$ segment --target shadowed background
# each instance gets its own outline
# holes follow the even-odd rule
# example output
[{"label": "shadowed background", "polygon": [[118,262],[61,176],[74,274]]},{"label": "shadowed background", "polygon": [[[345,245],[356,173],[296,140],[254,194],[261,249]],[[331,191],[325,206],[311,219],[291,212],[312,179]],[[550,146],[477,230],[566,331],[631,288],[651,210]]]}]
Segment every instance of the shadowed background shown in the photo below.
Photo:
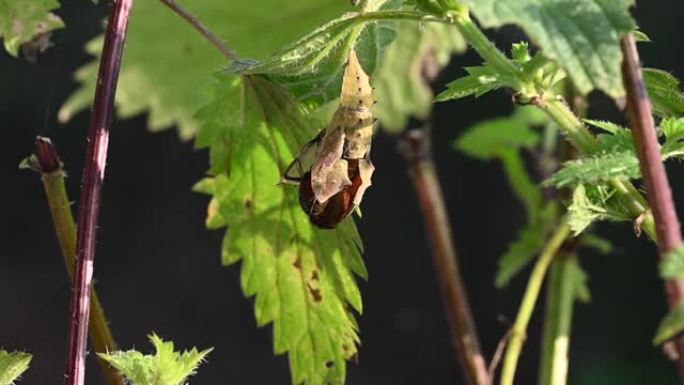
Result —
[{"label": "shadowed background", "polygon": [[[152,349],[145,336],[153,331],[183,347],[215,348],[191,384],[290,384],[287,359],[272,356],[271,326],[256,329],[252,301],[243,298],[239,282],[239,266],[220,266],[220,247],[223,231],[208,231],[203,227],[207,198],[189,191],[192,185],[203,176],[208,164],[207,153],[194,151],[191,142],[180,142],[174,129],[152,135],[145,128],[145,116],[116,122],[112,129],[96,260],[96,286],[118,343],[124,348]],[[53,137],[69,173],[68,187],[71,198],[77,199],[89,116],[83,112],[65,126],[56,123],[56,109],[77,85],[70,79],[73,71],[89,59],[81,47],[100,30],[107,5],[68,4],[57,11],[68,27],[54,33],[54,46],[33,66],[0,50],[0,201],[0,348],[25,350],[35,355],[31,367],[19,383],[29,385],[61,383],[65,361],[69,299],[69,285],[38,175],[17,169],[18,162],[31,152],[36,134]],[[364,198],[364,218],[357,221],[366,247],[365,258],[371,279],[361,283],[365,311],[359,318],[362,341],[358,364],[349,364],[348,384],[462,384],[443,311],[419,212],[403,160],[397,153],[395,139],[380,133],[374,141],[375,182]],[[462,270],[485,354],[489,357],[515,316],[529,268],[502,291],[493,287],[498,258],[525,222],[523,209],[509,189],[499,163],[472,160],[452,150],[452,142],[465,128],[484,118],[507,114],[511,107],[509,94],[497,91],[485,97],[435,105],[434,153],[451,218]],[[657,277],[655,248],[644,238],[636,240],[629,224],[602,224],[597,231],[614,242],[615,252],[608,256],[582,254],[581,263],[590,275],[591,303],[576,305],[570,356],[570,384],[677,384],[676,372],[650,340],[666,308],[661,283]],[[676,0],[656,2],[641,1],[634,12],[641,27],[654,42],[639,45],[644,66],[665,69],[684,79],[684,42],[678,37],[683,6]],[[536,380],[542,309],[540,305],[533,318],[519,371],[518,384],[533,384]],[[445,82],[462,74],[461,66],[479,64],[479,59],[472,52],[454,59],[434,87],[441,90]],[[684,166],[676,163],[668,165],[680,215],[684,213]],[[609,99],[594,95],[591,117],[622,120]],[[517,30],[507,28],[495,33],[501,48],[521,38]],[[100,384],[99,371],[91,361],[88,384]]]}]

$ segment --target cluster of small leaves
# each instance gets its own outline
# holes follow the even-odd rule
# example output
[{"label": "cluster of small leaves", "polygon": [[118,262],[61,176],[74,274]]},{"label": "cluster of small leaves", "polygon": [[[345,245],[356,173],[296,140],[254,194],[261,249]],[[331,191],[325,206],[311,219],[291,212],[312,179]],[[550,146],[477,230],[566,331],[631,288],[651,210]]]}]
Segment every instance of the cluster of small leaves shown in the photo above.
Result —
[{"label": "cluster of small leaves", "polygon": [[11,385],[27,370],[32,359],[32,355],[21,352],[10,352],[0,349],[0,385]]},{"label": "cluster of small leaves", "polygon": [[622,61],[619,39],[624,34],[634,30],[635,24],[629,14],[628,8],[633,4],[633,0],[599,0],[553,1],[522,0],[506,2],[498,0],[464,0],[463,3],[471,8],[473,13],[485,27],[500,27],[507,24],[516,24],[522,27],[528,35],[542,50],[545,57],[554,60],[564,68],[578,90],[584,95],[594,89],[598,89],[615,98],[624,94],[621,78],[620,66]]},{"label": "cluster of small leaves", "polygon": [[21,0],[0,0],[0,36],[4,41],[5,48],[12,56],[17,56],[21,47],[26,44],[33,42],[41,42],[42,45],[49,44],[49,33],[53,30],[64,27],[63,21],[51,11],[57,9],[60,5],[57,0],[33,0],[29,1]]},{"label": "cluster of small leaves", "polygon": [[181,352],[175,351],[173,342],[163,340],[153,333],[148,337],[157,352],[153,355],[146,355],[136,350],[122,351],[110,353],[98,353],[99,357],[106,361],[125,377],[128,382],[134,385],[181,385],[186,384],[186,379],[195,373],[198,366],[204,361],[206,357],[213,349],[199,351],[195,348]]}]

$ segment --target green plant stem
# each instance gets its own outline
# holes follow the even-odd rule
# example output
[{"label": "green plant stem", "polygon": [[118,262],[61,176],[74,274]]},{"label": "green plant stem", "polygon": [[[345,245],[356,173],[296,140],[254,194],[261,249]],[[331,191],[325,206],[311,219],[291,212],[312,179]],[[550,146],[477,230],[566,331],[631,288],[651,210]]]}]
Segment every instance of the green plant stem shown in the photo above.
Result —
[{"label": "green plant stem", "polygon": [[500,382],[501,385],[512,385],[514,378],[517,365],[526,336],[526,331],[544,280],[544,278],[551,263],[564,242],[570,234],[570,230],[563,219],[551,237],[543,250],[534,267],[530,277],[515,321],[510,333],[509,341],[503,363]]},{"label": "green plant stem", "polygon": [[549,277],[544,324],[544,330],[540,363],[540,369],[538,385],[563,385],[567,384],[568,362],[568,353],[575,296],[575,290],[571,275],[572,264],[577,263],[575,255],[562,255],[555,259],[552,265]]},{"label": "green plant stem", "polygon": [[[49,139],[38,137],[36,141],[36,164],[31,167],[40,173],[55,230],[69,278],[73,281],[73,277],[76,264],[76,226],[65,186],[65,175],[55,149]],[[110,329],[102,306],[99,300],[97,293],[93,290],[91,301],[92,310],[90,316],[89,331],[91,342],[95,351],[101,353],[116,351],[118,348]],[[112,366],[98,359],[106,385],[123,385],[125,382]]]},{"label": "green plant stem", "polygon": [[528,217],[528,223],[534,222],[538,215],[539,208],[542,202],[542,196],[536,184],[531,180],[526,168],[520,152],[516,149],[507,149],[501,151],[500,156],[509,184],[512,188],[519,199],[525,204]]}]

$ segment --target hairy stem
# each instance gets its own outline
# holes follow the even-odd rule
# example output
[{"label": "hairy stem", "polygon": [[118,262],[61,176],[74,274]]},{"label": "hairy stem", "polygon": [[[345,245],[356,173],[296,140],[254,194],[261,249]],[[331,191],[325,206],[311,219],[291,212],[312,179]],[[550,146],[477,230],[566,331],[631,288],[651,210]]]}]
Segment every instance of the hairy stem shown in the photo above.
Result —
[{"label": "hairy stem", "polygon": [[530,277],[515,321],[510,333],[509,341],[503,363],[500,381],[501,385],[512,385],[514,380],[515,373],[526,335],[526,330],[542,286],[544,278],[551,263],[561,247],[570,234],[570,230],[563,219],[551,237],[543,250],[534,267]]},{"label": "hairy stem", "polygon": [[544,325],[544,329],[538,385],[563,385],[567,384],[568,362],[568,353],[575,296],[575,290],[572,279],[572,264],[577,264],[577,256],[571,255],[562,255],[557,258],[552,265],[549,277]]},{"label": "hairy stem", "polygon": [[[632,132],[647,192],[647,197],[653,212],[661,260],[666,258],[667,254],[682,245],[682,235],[666,171],[661,159],[660,145],[657,136],[650,103],[644,82],[636,44],[633,36],[629,34],[622,39],[622,49],[624,57],[622,70],[624,83],[627,95],[627,114],[632,127]],[[672,279],[665,282],[667,300],[670,308],[674,308],[684,300],[684,280]],[[679,355],[677,361],[681,379],[684,383],[684,336],[679,335],[675,342]]]},{"label": "hairy stem", "polygon": [[460,275],[455,247],[451,237],[451,229],[444,200],[429,149],[428,139],[421,130],[412,130],[405,134],[401,143],[402,152],[407,161],[424,220],[426,234],[430,241],[435,268],[440,286],[443,301],[450,324],[452,337],[463,370],[466,383],[472,385],[489,385],[491,382],[484,357],[481,351],[477,332],[470,309],[465,288]]},{"label": "hairy stem", "polygon": [[118,0],[113,3],[106,30],[92,110],[87,143],[87,150],[81,188],[77,234],[77,261],[72,289],[67,361],[65,376],[67,385],[83,385],[85,381],[85,368],[86,350],[92,288],[97,227],[106,160],[110,125],[113,118],[114,99],[130,12],[133,0]]},{"label": "hairy stem", "polygon": [[[56,149],[48,138],[37,137],[35,157],[37,163],[32,167],[40,173],[54,226],[69,277],[73,282],[73,275],[76,264],[76,226],[65,186],[65,174]],[[99,300],[97,293],[93,290],[91,301],[92,310],[90,316],[89,331],[91,342],[95,351],[104,353],[114,351],[118,349],[110,329],[102,306]],[[112,366],[100,359],[99,361],[106,385],[124,385],[124,380]]]},{"label": "hairy stem", "polygon": [[160,0],[160,2],[169,8],[186,21],[213,45],[229,60],[232,61],[239,59],[239,57],[234,50],[227,45],[195,16],[188,11],[174,0]]}]

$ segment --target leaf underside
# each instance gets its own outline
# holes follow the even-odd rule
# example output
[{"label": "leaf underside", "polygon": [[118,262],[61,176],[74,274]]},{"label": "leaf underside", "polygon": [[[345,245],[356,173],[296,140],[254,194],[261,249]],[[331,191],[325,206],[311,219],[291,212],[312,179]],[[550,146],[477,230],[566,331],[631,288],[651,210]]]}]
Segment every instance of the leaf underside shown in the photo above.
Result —
[{"label": "leaf underside", "polygon": [[623,35],[634,29],[634,22],[628,13],[628,7],[633,4],[633,0],[464,0],[485,27],[499,27],[509,24],[516,24],[522,27],[548,58],[556,60],[567,72],[577,89],[584,95],[594,89],[600,89],[613,98],[624,96],[620,68],[622,57],[619,40]]},{"label": "leaf underside", "polygon": [[293,384],[343,384],[346,373],[346,360],[356,355],[359,340],[356,322],[347,304],[361,313],[362,306],[360,294],[353,275],[368,276],[361,258],[361,242],[353,221],[349,218],[333,230],[320,230],[313,227],[299,206],[296,187],[277,185],[283,171],[302,144],[314,136],[321,128],[288,91],[261,76],[248,75],[238,76],[219,76],[216,81],[214,99],[196,115],[203,124],[196,141],[198,147],[210,147],[212,161],[211,176],[196,184],[196,190],[212,196],[207,223],[212,228],[227,226],[222,253],[224,265],[242,261],[241,281],[244,294],[255,297],[255,314],[258,326],[273,323],[274,349],[277,354],[288,353]]}]

